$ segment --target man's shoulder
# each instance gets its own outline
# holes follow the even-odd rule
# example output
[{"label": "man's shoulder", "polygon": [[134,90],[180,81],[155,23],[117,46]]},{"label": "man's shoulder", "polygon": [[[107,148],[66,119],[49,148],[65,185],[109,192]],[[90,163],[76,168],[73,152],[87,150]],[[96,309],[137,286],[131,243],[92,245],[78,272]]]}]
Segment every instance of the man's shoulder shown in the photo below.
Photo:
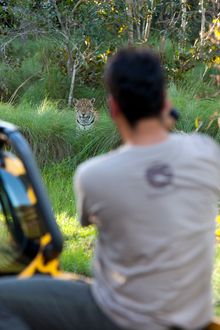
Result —
[{"label": "man's shoulder", "polygon": [[185,154],[188,156],[192,157],[192,159],[205,159],[210,160],[210,159],[219,161],[220,157],[220,148],[218,143],[211,137],[207,135],[200,133],[195,133],[187,134],[183,134],[183,137],[179,136],[179,139],[180,137],[182,143],[180,143],[184,146]]},{"label": "man's shoulder", "polygon": [[202,133],[197,132],[189,134],[189,137],[195,141],[198,142],[208,144],[217,145],[216,141],[210,136]]},{"label": "man's shoulder", "polygon": [[180,141],[185,142],[185,143],[190,145],[193,147],[202,147],[207,148],[205,147],[212,148],[219,148],[219,144],[211,137],[205,134],[200,133],[196,132],[192,132],[194,133],[182,133],[174,134]]},{"label": "man's shoulder", "polygon": [[188,136],[189,143],[191,143],[194,147],[206,149],[211,151],[211,150],[215,149],[219,149],[219,144],[211,137],[205,134],[199,133],[193,133]]},{"label": "man's shoulder", "polygon": [[88,172],[91,172],[98,167],[102,166],[102,164],[106,162],[109,156],[108,152],[107,154],[102,155],[90,158],[91,159],[87,160],[80,164],[77,168],[77,172],[81,174],[84,174]]},{"label": "man's shoulder", "polygon": [[80,164],[77,168],[75,175],[75,177],[85,178],[92,177],[96,177],[100,175],[101,173],[106,172],[106,171],[109,167],[109,163],[117,156],[118,152],[117,148],[116,150],[107,153],[102,155],[91,158],[88,160]]}]

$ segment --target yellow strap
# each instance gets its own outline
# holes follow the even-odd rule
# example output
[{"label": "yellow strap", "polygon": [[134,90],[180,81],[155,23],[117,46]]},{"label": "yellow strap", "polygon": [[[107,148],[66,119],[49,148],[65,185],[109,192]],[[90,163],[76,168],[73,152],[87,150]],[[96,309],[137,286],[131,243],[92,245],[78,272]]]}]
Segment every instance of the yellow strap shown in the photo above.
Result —
[{"label": "yellow strap", "polygon": [[59,269],[59,262],[58,258],[56,258],[46,263],[43,255],[43,251],[46,246],[50,243],[51,239],[51,238],[50,234],[46,234],[41,238],[40,245],[40,249],[37,255],[33,261],[20,273],[18,277],[21,279],[26,278],[32,277],[37,274],[43,274],[51,276],[61,280],[80,280],[86,282],[91,283],[91,279],[89,279],[84,276],[72,273],[70,273],[64,272]]},{"label": "yellow strap", "polygon": [[19,278],[24,278],[31,277],[37,274],[43,274],[53,276],[58,276],[62,274],[62,273],[59,269],[59,260],[57,259],[55,259],[45,264],[45,262],[42,253],[39,253],[36,257],[30,264],[30,265],[23,270],[19,275]]},{"label": "yellow strap", "polygon": [[33,261],[19,274],[19,278],[24,278],[31,277],[37,274],[43,274],[53,276],[58,276],[63,274],[59,269],[59,261],[57,258],[50,261],[46,263],[43,255],[43,251],[46,245],[50,243],[51,239],[51,238],[50,234],[45,234],[41,239],[40,245],[40,249],[37,255]]}]

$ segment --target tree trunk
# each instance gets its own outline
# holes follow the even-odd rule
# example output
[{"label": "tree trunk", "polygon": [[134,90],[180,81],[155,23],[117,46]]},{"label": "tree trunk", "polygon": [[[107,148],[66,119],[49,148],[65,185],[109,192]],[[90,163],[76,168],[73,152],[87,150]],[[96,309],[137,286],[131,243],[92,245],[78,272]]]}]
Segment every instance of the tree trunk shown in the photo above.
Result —
[{"label": "tree trunk", "polygon": [[126,6],[128,21],[128,44],[131,45],[133,44],[134,40],[134,36],[133,19],[133,0],[126,0]]},{"label": "tree trunk", "polygon": [[181,47],[179,48],[184,49],[186,45],[187,36],[186,35],[187,17],[187,0],[181,0],[181,30],[182,34],[181,32],[182,40],[180,41]]},{"label": "tree trunk", "polygon": [[203,46],[204,42],[205,27],[206,17],[205,18],[206,11],[205,7],[204,0],[200,0],[201,16],[201,25],[200,34],[201,46]]},{"label": "tree trunk", "polygon": [[139,2],[137,1],[134,2],[133,12],[133,16],[135,23],[135,27],[137,39],[140,40],[141,38],[141,20],[140,13]]},{"label": "tree trunk", "polygon": [[72,76],[73,64],[74,66],[73,54],[72,50],[71,45],[66,43],[66,46],[65,44],[66,51],[68,55],[67,62],[66,67],[67,65],[67,72],[69,77],[71,78]]},{"label": "tree trunk", "polygon": [[74,87],[75,83],[76,69],[76,63],[74,62],[72,69],[72,74],[70,87],[68,101],[68,107],[71,107],[72,106],[73,96]]},{"label": "tree trunk", "polygon": [[148,41],[150,34],[151,26],[154,12],[156,3],[156,0],[151,0],[151,6],[149,14],[148,14],[146,23],[143,33],[143,39],[144,41]]},{"label": "tree trunk", "polygon": [[181,22],[181,26],[184,38],[185,40],[186,38],[186,33],[187,17],[187,0],[181,0],[182,13]]}]

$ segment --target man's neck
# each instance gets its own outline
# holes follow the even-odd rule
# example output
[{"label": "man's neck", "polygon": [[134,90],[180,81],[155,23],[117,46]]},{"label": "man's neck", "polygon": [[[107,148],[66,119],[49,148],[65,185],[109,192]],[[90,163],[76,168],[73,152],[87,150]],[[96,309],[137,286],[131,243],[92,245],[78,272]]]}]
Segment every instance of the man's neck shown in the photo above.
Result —
[{"label": "man's neck", "polygon": [[142,120],[133,128],[127,128],[125,134],[121,132],[123,136],[125,144],[139,145],[141,146],[148,145],[152,145],[156,144],[161,143],[168,139],[169,134],[160,121],[156,119],[150,119],[146,120]]}]

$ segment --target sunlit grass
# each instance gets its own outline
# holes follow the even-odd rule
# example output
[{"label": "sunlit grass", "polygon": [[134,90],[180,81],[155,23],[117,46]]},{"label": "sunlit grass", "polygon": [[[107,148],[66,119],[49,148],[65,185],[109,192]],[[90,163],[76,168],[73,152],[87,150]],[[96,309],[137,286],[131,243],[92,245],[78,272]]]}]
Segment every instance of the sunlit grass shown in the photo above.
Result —
[{"label": "sunlit grass", "polygon": [[218,243],[217,242],[216,250],[215,263],[213,273],[213,291],[215,310],[215,314],[219,316],[220,316],[220,244]]},{"label": "sunlit grass", "polygon": [[64,270],[72,272],[79,273],[84,275],[91,276],[91,262],[93,254],[94,243],[95,237],[95,232],[94,228],[90,227],[85,229],[81,228],[75,217],[69,217],[66,213],[62,213],[57,215],[57,220],[63,234],[64,238],[64,248],[61,259],[61,265]]},{"label": "sunlit grass", "polygon": [[76,218],[75,201],[73,193],[73,185],[72,181],[73,173],[73,169],[67,167],[64,163],[62,168],[59,163],[57,166],[46,167],[42,172],[44,181],[48,190],[49,196],[51,200],[58,224],[63,234],[64,240],[64,249],[61,258],[61,266],[66,271],[74,272],[89,276],[91,276],[91,261],[93,253],[95,236],[95,229],[91,227],[86,228],[82,228]]}]

